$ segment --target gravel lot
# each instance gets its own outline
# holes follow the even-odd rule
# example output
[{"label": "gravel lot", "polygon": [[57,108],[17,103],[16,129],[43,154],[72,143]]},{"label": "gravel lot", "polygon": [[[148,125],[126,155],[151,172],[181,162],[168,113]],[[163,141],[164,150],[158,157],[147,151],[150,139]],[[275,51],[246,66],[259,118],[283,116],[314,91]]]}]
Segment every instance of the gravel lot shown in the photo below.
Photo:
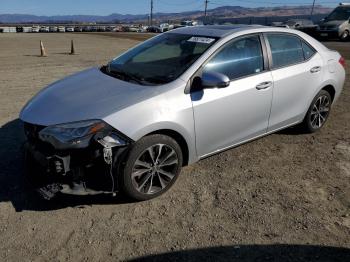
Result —
[{"label": "gravel lot", "polygon": [[[116,39],[107,35],[67,34],[0,34],[0,255],[0,261],[115,261],[142,258],[147,261],[180,260],[281,261],[350,261],[350,85],[349,80],[339,101],[334,107],[327,125],[321,132],[311,135],[299,135],[295,129],[289,129],[217,155],[185,168],[172,190],[157,199],[140,203],[131,203],[120,195],[115,198],[103,197],[61,197],[52,202],[43,201],[30,191],[22,181],[23,168],[21,147],[23,140],[21,126],[17,118],[20,110],[27,100],[49,83],[88,67],[105,63],[122,51],[138,43],[132,34],[120,35]],[[341,52],[346,57],[348,65],[348,80],[350,71],[350,43],[328,42],[326,45]],[[45,58],[39,57],[39,40],[43,40],[49,56]],[[69,56],[71,38],[75,40],[77,55]]]}]

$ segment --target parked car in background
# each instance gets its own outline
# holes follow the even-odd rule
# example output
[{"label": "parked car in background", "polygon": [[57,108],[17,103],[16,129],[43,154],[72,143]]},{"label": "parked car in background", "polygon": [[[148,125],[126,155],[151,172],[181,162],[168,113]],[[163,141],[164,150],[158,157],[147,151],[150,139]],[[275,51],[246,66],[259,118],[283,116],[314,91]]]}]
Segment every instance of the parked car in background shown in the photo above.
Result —
[{"label": "parked car in background", "polygon": [[138,31],[138,32],[142,33],[147,32],[148,26],[141,26],[143,25],[139,26]]},{"label": "parked car in background", "polygon": [[288,28],[295,29],[302,29],[306,28],[315,27],[317,26],[313,23],[313,21],[306,19],[292,19],[282,24],[282,25]]},{"label": "parked car in background", "polygon": [[291,19],[283,23],[279,23],[275,24],[275,26],[280,27],[282,27],[294,29],[305,32],[306,33],[314,37],[316,37],[317,33],[316,34],[317,27],[318,26],[314,24],[312,20],[306,19]]},{"label": "parked car in background", "polygon": [[124,29],[120,26],[117,26],[113,28],[112,31],[113,32],[122,32],[123,30]]},{"label": "parked car in background", "polygon": [[116,27],[112,26],[106,26],[105,30],[107,31],[105,32],[110,32],[114,31],[114,28]]},{"label": "parked car in background", "polygon": [[188,20],[184,21],[182,21],[181,24],[183,26],[197,26],[198,25],[198,21]]},{"label": "parked car in background", "polygon": [[161,33],[162,31],[160,27],[156,26],[150,26],[147,28],[147,32],[156,33]]},{"label": "parked car in background", "polygon": [[106,27],[104,26],[98,26],[97,29],[98,32],[105,32],[106,31]]},{"label": "parked car in background", "polygon": [[56,26],[50,26],[49,28],[49,32],[52,32],[53,33],[58,31],[58,27]]},{"label": "parked car in background", "polygon": [[24,30],[22,26],[17,26],[16,28],[16,32],[19,33],[25,32],[24,31]]},{"label": "parked car in background", "polygon": [[113,194],[120,189],[135,200],[147,200],[158,196],[167,191],[175,182],[178,177],[182,167],[212,155],[294,125],[300,125],[305,132],[314,133],[325,125],[333,105],[340,96],[345,80],[345,59],[337,52],[329,49],[305,33],[290,29],[240,25],[236,26],[215,26],[185,27],[157,36],[127,51],[100,68],[91,68],[51,84],[28,102],[22,110],[19,117],[23,121],[27,142],[25,147],[28,172],[39,180],[42,175],[45,183],[40,185],[39,191],[48,198],[57,193],[84,195],[103,193]]},{"label": "parked car in background", "polygon": [[30,30],[34,33],[39,33],[40,31],[40,27],[38,26],[32,26],[32,30]]},{"label": "parked car in background", "polygon": [[163,32],[161,33],[169,31],[169,24],[167,23],[161,23],[159,26],[160,32]]},{"label": "parked car in background", "polygon": [[78,26],[74,27],[74,32],[82,32],[82,27],[81,26]]},{"label": "parked car in background", "polygon": [[90,32],[91,30],[91,26],[84,26],[82,29],[83,32]]},{"label": "parked car in background", "polygon": [[65,30],[67,32],[74,32],[74,27],[66,27]]},{"label": "parked car in background", "polygon": [[65,32],[66,30],[64,26],[59,26],[58,28],[58,32]]},{"label": "parked car in background", "polygon": [[138,32],[139,31],[139,27],[137,26],[129,26],[131,27],[127,27],[127,32]]},{"label": "parked car in background", "polygon": [[325,18],[319,23],[318,32],[319,36],[326,38],[337,38],[343,41],[349,40],[350,36],[350,3],[342,3],[337,7]]},{"label": "parked car in background", "polygon": [[39,31],[42,32],[47,33],[45,32],[49,32],[49,27],[47,26],[41,26]]},{"label": "parked car in background", "polygon": [[23,31],[24,33],[28,33],[32,32],[32,27],[28,26],[23,26]]}]

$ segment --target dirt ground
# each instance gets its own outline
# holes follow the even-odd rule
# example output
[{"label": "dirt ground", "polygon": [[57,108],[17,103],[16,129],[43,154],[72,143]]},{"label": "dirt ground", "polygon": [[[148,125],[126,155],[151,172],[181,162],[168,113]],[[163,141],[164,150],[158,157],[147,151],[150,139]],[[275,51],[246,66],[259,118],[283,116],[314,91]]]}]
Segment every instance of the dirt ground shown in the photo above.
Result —
[{"label": "dirt ground", "polygon": [[[27,100],[47,84],[80,70],[105,63],[122,51],[138,43],[133,37],[115,38],[94,34],[0,34],[0,261],[115,261],[137,259],[148,261],[182,261],[218,260],[244,261],[350,261],[350,62],[350,43],[327,42],[328,46],[341,52],[346,56],[348,65],[348,81],[338,103],[334,106],[328,123],[321,132],[311,135],[300,135],[292,128],[211,157],[184,169],[175,186],[164,195],[151,201],[133,204],[121,196],[115,198],[103,197],[61,197],[52,202],[43,201],[27,189],[22,179],[23,168],[21,146],[24,140],[18,116],[20,110]],[[45,58],[39,57],[39,40],[43,40],[49,56]],[[78,55],[69,56],[70,39],[74,39]]]}]

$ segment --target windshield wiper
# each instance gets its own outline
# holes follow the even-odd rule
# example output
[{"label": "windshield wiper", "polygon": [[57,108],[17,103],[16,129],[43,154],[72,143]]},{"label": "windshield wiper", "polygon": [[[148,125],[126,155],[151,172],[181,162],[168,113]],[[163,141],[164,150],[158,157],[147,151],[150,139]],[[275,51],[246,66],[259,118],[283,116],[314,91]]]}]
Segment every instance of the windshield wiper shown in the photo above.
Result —
[{"label": "windshield wiper", "polygon": [[124,71],[118,70],[109,70],[108,73],[122,80],[129,81],[131,81],[130,80],[142,85],[148,84],[147,83],[147,82],[132,74],[128,73]]}]

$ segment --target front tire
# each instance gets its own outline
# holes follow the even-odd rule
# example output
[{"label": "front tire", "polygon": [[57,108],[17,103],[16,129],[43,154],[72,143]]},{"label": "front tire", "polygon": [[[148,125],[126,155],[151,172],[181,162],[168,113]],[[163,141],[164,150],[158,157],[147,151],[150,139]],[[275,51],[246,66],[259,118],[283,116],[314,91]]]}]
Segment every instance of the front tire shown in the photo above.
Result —
[{"label": "front tire", "polygon": [[340,39],[341,41],[345,41],[344,42],[349,40],[350,36],[350,34],[348,30],[346,30],[341,34]]},{"label": "front tire", "polygon": [[323,127],[327,120],[331,109],[332,99],[331,95],[325,90],[321,90],[314,99],[311,104],[302,124],[301,125],[305,132],[309,133],[313,133],[319,130]]},{"label": "front tire", "polygon": [[128,154],[122,174],[122,187],[124,192],[130,197],[136,200],[141,201],[154,198],[166,192],[175,182],[181,170],[183,159],[181,148],[175,140],[165,135],[156,134],[154,135],[147,136],[136,142]]}]

